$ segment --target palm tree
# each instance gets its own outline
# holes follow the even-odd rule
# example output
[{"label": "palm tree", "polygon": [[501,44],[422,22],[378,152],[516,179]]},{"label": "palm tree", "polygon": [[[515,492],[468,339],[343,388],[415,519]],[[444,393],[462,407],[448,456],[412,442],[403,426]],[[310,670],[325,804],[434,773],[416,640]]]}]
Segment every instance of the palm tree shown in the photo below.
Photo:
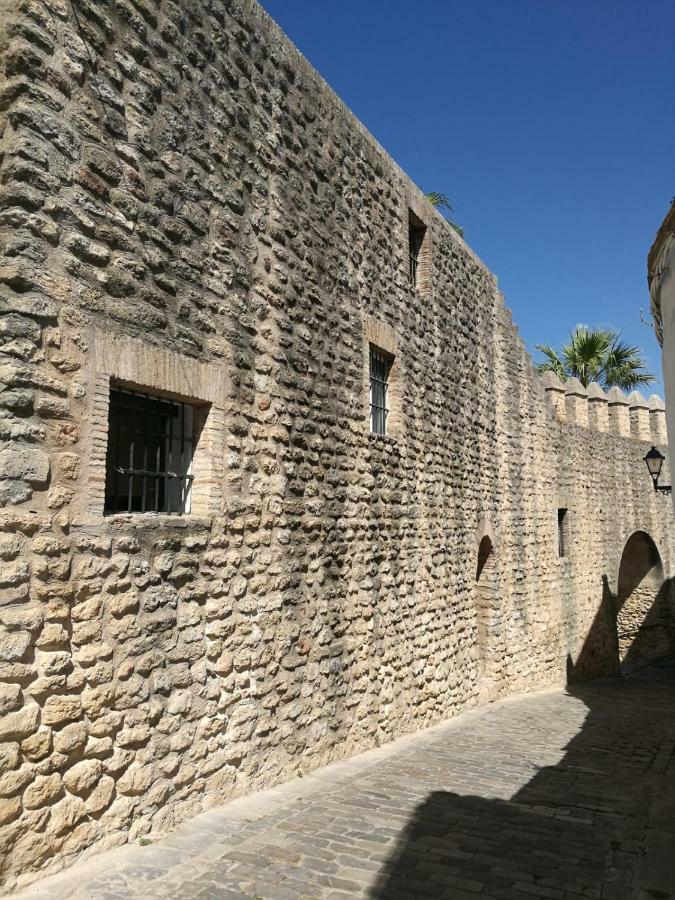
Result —
[{"label": "palm tree", "polygon": [[[454,212],[452,204],[448,197],[444,194],[434,191],[426,194],[427,199],[431,205],[440,210],[444,209],[451,214]],[[462,237],[464,237],[464,231],[463,227],[459,225],[451,219],[447,219],[448,222],[453,229]]]},{"label": "palm tree", "polygon": [[645,371],[645,362],[640,349],[621,340],[619,331],[611,329],[590,328],[579,324],[570,334],[570,341],[562,346],[560,353],[549,345],[537,345],[536,349],[544,354],[545,359],[536,365],[539,372],[553,371],[562,381],[574,376],[585,386],[594,381],[606,389],[615,385],[624,390],[632,390],[655,381],[655,376]]}]

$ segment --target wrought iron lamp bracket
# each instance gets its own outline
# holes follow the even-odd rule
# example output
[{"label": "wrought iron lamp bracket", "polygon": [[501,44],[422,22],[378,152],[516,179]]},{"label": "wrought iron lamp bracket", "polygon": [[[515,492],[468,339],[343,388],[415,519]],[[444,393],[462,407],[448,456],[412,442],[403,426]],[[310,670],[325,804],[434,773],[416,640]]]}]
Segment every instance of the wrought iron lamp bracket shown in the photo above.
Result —
[{"label": "wrought iron lamp bracket", "polygon": [[658,483],[663,463],[665,459],[664,455],[653,445],[649,452],[645,455],[644,460],[647,466],[653,485],[655,492],[659,492],[668,495],[672,494],[672,485],[659,485]]}]

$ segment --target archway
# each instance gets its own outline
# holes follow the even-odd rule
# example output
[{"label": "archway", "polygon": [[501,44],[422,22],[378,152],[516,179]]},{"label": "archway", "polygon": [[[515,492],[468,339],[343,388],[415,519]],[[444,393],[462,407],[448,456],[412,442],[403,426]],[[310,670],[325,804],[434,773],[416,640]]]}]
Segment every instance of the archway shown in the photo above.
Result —
[{"label": "archway", "polygon": [[480,684],[478,689],[482,699],[490,699],[498,693],[502,673],[503,657],[500,646],[501,636],[501,610],[499,600],[499,588],[494,547],[490,535],[486,535],[481,538],[478,550],[475,589],[477,626],[476,631]]},{"label": "archway", "polygon": [[622,670],[630,669],[668,655],[671,651],[672,616],[670,587],[664,578],[663,566],[659,552],[652,538],[645,531],[636,531],[630,536],[623,550],[619,570],[616,603],[616,617],[619,657]]}]

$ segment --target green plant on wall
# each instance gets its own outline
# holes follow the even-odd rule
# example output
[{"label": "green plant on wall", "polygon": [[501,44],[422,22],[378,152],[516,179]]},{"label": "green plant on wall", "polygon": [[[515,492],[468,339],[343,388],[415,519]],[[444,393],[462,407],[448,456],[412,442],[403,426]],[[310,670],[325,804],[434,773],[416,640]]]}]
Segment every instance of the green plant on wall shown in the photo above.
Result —
[{"label": "green plant on wall", "polygon": [[[431,205],[440,210],[444,210],[451,214],[454,212],[452,204],[448,197],[444,194],[434,191],[426,194],[427,199]],[[460,236],[464,236],[464,228],[446,216],[447,221],[450,225]]]}]

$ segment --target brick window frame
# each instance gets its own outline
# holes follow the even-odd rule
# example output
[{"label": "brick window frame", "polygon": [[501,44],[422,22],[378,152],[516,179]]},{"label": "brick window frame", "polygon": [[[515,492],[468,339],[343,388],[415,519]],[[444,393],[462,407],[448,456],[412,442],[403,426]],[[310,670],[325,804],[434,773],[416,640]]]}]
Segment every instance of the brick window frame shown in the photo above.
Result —
[{"label": "brick window frame", "polygon": [[[363,315],[363,388],[362,395],[364,399],[364,424],[367,431],[375,439],[397,438],[402,432],[402,378],[401,355],[396,333],[392,328],[369,315]],[[386,434],[381,434],[371,430],[370,371],[371,347],[388,358],[387,389],[388,408]]]},{"label": "brick window frame", "polygon": [[135,522],[146,517],[176,519],[175,515],[160,513],[117,513],[104,515],[110,393],[111,386],[120,386],[177,400],[201,409],[203,417],[192,459],[193,482],[190,512],[183,514],[180,518],[208,517],[221,512],[223,497],[223,452],[225,437],[225,415],[226,377],[219,368],[162,348],[150,346],[137,339],[95,331],[93,335],[91,361],[88,377],[88,389],[90,396],[90,414],[87,432],[87,469],[82,514],[108,520],[127,518]]},{"label": "brick window frame", "polygon": [[[430,226],[431,214],[431,208],[425,198],[416,196],[408,196],[406,205],[407,213],[405,219],[402,240],[402,244],[405,248],[406,279],[411,290],[423,295],[432,294],[432,261],[433,253],[432,230]],[[416,271],[414,282],[411,276],[411,255],[415,249],[416,263],[415,267]],[[414,239],[417,244],[414,249],[411,243]]]}]

